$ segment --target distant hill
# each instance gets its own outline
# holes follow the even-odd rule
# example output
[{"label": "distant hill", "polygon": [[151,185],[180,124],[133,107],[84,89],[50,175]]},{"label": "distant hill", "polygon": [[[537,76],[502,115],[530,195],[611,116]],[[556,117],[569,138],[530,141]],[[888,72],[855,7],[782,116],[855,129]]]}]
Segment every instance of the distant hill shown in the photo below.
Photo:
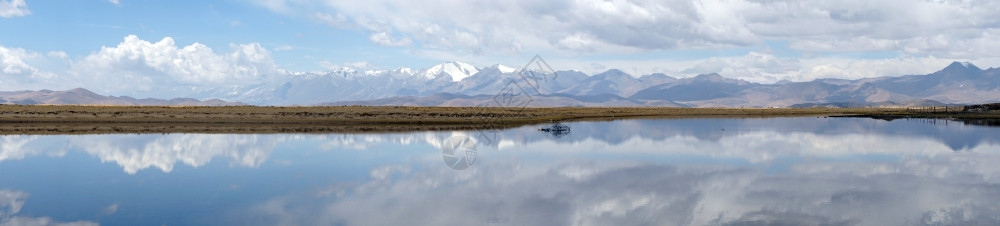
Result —
[{"label": "distant hill", "polygon": [[522,91],[531,98],[526,104],[533,107],[586,106],[660,106],[683,107],[814,107],[962,105],[1000,102],[1000,68],[983,69],[969,63],[955,62],[934,73],[923,75],[909,75],[851,80],[839,79],[821,79],[803,82],[782,81],[774,84],[763,84],[725,77],[715,73],[698,75],[690,78],[676,78],[663,74],[636,76],[614,69],[592,75],[577,71],[527,71],[526,74],[543,75],[531,78],[525,77],[521,69],[500,65],[478,68],[462,62],[448,62],[423,70],[403,68],[386,71],[373,70],[361,71],[346,69],[322,73],[295,73],[285,77],[243,86],[214,87],[209,89],[192,89],[195,93],[184,93],[184,98],[167,100],[104,96],[82,89],[62,91],[26,91],[0,92],[0,103],[13,104],[95,104],[118,105],[238,105],[244,103],[259,105],[394,105],[419,106],[500,106],[494,98],[499,93],[512,90]]},{"label": "distant hill", "polygon": [[911,100],[913,101],[899,102],[888,101],[882,102],[845,102],[823,103],[811,103],[795,104],[788,107],[794,108],[813,108],[817,107],[838,108],[850,108],[873,107],[909,107],[932,106],[959,106],[954,104],[947,104],[931,100]]},{"label": "distant hill", "polygon": [[649,106],[672,107],[690,107],[685,105],[670,101],[635,101],[615,95],[608,94],[591,96],[581,96],[561,94],[543,95],[538,95],[527,98],[518,99],[518,104],[505,104],[494,99],[495,95],[483,95],[471,96],[458,94],[444,93],[439,93],[423,97],[395,97],[364,101],[343,101],[318,104],[327,106],[356,105],[385,106],[488,106],[497,107],[501,106],[516,107],[547,107],[554,106],[577,107],[595,107],[599,106],[610,107],[630,107]]},{"label": "distant hill", "polygon": [[31,91],[8,91],[0,92],[0,104],[9,104],[32,105],[38,104],[53,105],[126,105],[149,106],[221,106],[244,105],[246,104],[235,102],[228,102],[216,99],[212,99],[203,101],[191,98],[176,98],[168,100],[148,98],[144,99],[140,99],[124,96],[116,97],[99,95],[83,88],[78,88],[64,91],[53,91],[49,90]]},{"label": "distant hill", "polygon": [[[819,106],[922,106],[942,104],[972,104],[1000,102],[1000,69],[982,69],[969,63],[954,62],[941,70],[927,75],[909,75],[852,80],[838,79],[821,79],[803,82],[784,81],[773,84],[764,84],[729,78],[713,73],[687,78],[676,78],[661,74],[637,76],[615,69],[591,75],[576,71],[546,72],[546,78],[534,82],[535,87],[519,87],[532,94],[531,106],[677,106],[700,107],[788,107]],[[374,105],[471,106],[489,103],[491,98],[514,82],[524,83],[519,70],[501,65],[479,68],[458,62],[447,62],[422,71],[405,68],[387,71],[356,71],[347,69],[324,73],[306,73],[294,74],[282,80],[237,87],[222,87],[210,90],[203,90],[193,96],[201,98],[220,98],[226,100],[262,105]]]}]

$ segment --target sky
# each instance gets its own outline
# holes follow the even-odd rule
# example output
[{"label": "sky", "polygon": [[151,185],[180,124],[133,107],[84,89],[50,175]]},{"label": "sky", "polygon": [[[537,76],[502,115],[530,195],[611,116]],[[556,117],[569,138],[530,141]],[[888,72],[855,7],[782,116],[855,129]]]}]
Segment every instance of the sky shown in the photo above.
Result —
[{"label": "sky", "polygon": [[637,76],[656,72],[682,78],[710,72],[754,82],[807,81],[819,78],[860,78],[932,73],[955,61],[971,62],[986,69],[1000,64],[1000,2],[985,0],[850,0],[828,1],[756,0],[512,0],[508,1],[452,0],[377,0],[355,1],[326,0],[168,1],[102,0],[59,1],[49,0],[0,0],[0,90],[88,88],[103,94],[132,89],[156,89],[158,84],[216,86],[249,84],[301,72],[319,72],[347,67],[359,70],[389,70],[404,67],[418,69],[457,60],[481,67],[497,64],[520,67],[538,54],[557,70],[577,70],[592,74],[615,68]]}]

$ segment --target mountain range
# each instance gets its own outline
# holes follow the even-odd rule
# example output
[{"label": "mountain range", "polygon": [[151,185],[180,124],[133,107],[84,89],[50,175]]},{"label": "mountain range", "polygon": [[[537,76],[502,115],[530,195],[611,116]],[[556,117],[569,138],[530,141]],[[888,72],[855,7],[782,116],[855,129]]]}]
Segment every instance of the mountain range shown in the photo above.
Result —
[{"label": "mountain range", "polygon": [[[729,78],[716,74],[704,74],[689,78],[675,78],[661,73],[635,76],[616,69],[590,75],[577,71],[557,71],[546,74],[546,80],[538,82],[538,89],[531,92],[529,106],[666,106],[689,107],[791,107],[814,106],[897,106],[988,103],[1000,101],[1000,69],[982,69],[969,63],[954,62],[941,70],[927,75],[910,75],[849,80],[843,79],[821,79],[805,82],[781,82],[773,84],[764,84]],[[449,62],[434,66],[427,70],[399,69],[387,71],[358,71],[347,69],[323,73],[304,73],[292,75],[283,81],[240,87],[220,88],[199,93],[201,98],[217,98],[259,105],[371,105],[464,106],[488,105],[514,81],[518,81],[521,71],[501,65],[478,68],[459,62]]]},{"label": "mountain range", "polygon": [[[890,76],[852,80],[840,79],[821,79],[805,82],[782,82],[765,84],[724,77],[715,73],[686,78],[676,78],[660,73],[636,76],[614,69],[591,75],[572,70],[560,71],[523,70],[502,65],[479,67],[459,62],[447,62],[424,69],[367,70],[361,71],[347,68],[321,73],[293,73],[281,78],[258,82],[250,85],[220,87],[197,90],[178,99],[167,100],[101,96],[84,89],[61,91],[28,91],[0,92],[4,104],[101,104],[124,105],[231,105],[245,103],[255,105],[396,105],[419,106],[499,106],[503,97],[511,91],[520,91],[518,106],[647,106],[696,107],[798,107],[919,106],[953,104],[971,104],[1000,102],[1000,68],[982,69],[970,63],[955,62],[936,72],[925,75]],[[534,81],[526,82],[525,75],[536,76]]]},{"label": "mountain range", "polygon": [[245,105],[245,104],[233,102],[228,102],[216,99],[205,100],[203,101],[191,98],[176,98],[168,100],[151,98],[139,99],[125,96],[117,97],[100,95],[82,88],[78,88],[64,91],[53,91],[49,90],[31,91],[0,91],[0,104],[11,104],[32,105],[36,104],[55,105],[126,105],[149,106],[220,106]]}]

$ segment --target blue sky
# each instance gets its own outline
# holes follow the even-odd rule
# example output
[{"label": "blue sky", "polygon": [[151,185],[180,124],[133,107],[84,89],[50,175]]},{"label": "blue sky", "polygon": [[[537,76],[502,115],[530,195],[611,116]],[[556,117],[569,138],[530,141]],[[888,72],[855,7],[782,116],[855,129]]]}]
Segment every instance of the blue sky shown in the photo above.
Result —
[{"label": "blue sky", "polygon": [[883,1],[849,0],[813,2],[737,0],[651,0],[471,1],[432,0],[424,1],[388,0],[349,1],[327,0],[175,1],[92,0],[88,1],[0,0],[0,77],[0,90],[88,88],[103,93],[119,93],[130,86],[88,85],[92,81],[140,79],[217,86],[246,84],[296,72],[314,72],[348,67],[359,69],[427,68],[444,61],[462,61],[481,67],[497,64],[520,66],[536,54],[545,58],[554,68],[595,73],[615,68],[637,75],[662,73],[680,78],[716,72],[728,77],[766,83],[782,80],[806,81],[818,78],[857,78],[931,73],[954,61],[970,61],[986,69],[1000,64],[1000,11],[1000,2],[973,0],[889,0]]}]

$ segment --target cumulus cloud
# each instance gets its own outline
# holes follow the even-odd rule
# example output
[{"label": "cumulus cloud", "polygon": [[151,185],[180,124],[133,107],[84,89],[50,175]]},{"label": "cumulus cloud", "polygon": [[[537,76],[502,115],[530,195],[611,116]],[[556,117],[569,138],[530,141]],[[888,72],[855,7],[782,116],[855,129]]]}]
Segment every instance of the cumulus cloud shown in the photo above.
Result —
[{"label": "cumulus cloud", "polygon": [[[520,51],[524,46],[539,47],[552,47],[574,51],[583,51],[611,49],[625,50],[634,49],[662,49],[725,45],[744,45],[758,42],[759,38],[755,36],[738,22],[739,18],[732,16],[730,11],[715,12],[717,5],[684,2],[638,1],[518,1],[501,3],[485,1],[441,1],[419,2],[381,0],[357,2],[331,1],[287,1],[279,3],[261,0],[261,5],[278,12],[286,12],[290,9],[321,9],[307,14],[318,21],[338,27],[354,27],[370,31],[372,43],[397,45],[408,44],[410,39],[432,49],[444,49],[464,51],[468,53],[479,54],[485,49],[491,51]],[[710,41],[704,41],[703,37],[711,37]]]},{"label": "cumulus cloud", "polygon": [[[150,42],[129,34],[118,46],[106,47],[73,63],[69,73],[83,81],[102,81],[98,83],[84,83],[104,93],[148,96],[158,94],[163,95],[164,87],[169,92],[171,88],[184,87],[206,88],[227,85],[235,85],[259,82],[268,76],[283,73],[273,61],[268,50],[257,43],[241,44],[231,44],[232,53],[218,53],[206,45],[196,43],[181,47],[177,46],[172,38],[166,37],[157,42]],[[106,83],[114,80],[127,82]]]},{"label": "cumulus cloud", "polygon": [[52,89],[69,89],[72,84],[66,84],[64,78],[60,76],[60,70],[64,70],[69,63],[67,57],[64,52],[57,51],[44,54],[20,48],[12,48],[0,46],[0,89],[9,90]]},{"label": "cumulus cloud", "polygon": [[[1000,24],[994,15],[1000,7],[998,3],[987,1],[908,1],[902,0],[880,1],[848,0],[828,2],[687,0],[661,1],[588,0],[491,2],[487,1],[451,1],[441,0],[416,2],[395,0],[353,1],[257,1],[261,5],[278,12],[303,11],[320,21],[339,27],[358,27],[372,32],[372,41],[381,44],[400,44],[389,40],[402,40],[406,37],[431,47],[462,48],[475,54],[481,46],[459,45],[455,43],[472,41],[491,50],[510,49],[517,45],[588,52],[596,51],[681,49],[756,45],[767,39],[789,40],[792,47],[800,50],[825,52],[903,50],[914,53],[939,55],[964,49],[989,46]],[[962,56],[994,54],[983,51]],[[961,46],[939,45],[957,43]]]},{"label": "cumulus cloud", "polygon": [[17,49],[19,48],[11,49],[0,46],[0,68],[2,73],[6,75],[30,75],[39,70],[31,66],[24,62],[22,58],[28,55],[24,49]]},{"label": "cumulus cloud", "polygon": [[[133,34],[124,38],[122,42],[115,46],[105,47],[81,58],[74,58],[62,51],[51,51],[46,54],[20,48],[0,47],[0,89],[8,90],[49,89],[59,90],[83,87],[105,95],[130,95],[134,97],[148,97],[171,98],[182,97],[188,92],[221,87],[259,83],[288,73],[275,64],[268,50],[258,43],[230,44],[228,52],[219,52],[203,44],[195,43],[185,46],[178,46],[170,36],[155,42],[143,40]],[[292,47],[278,47],[279,50]]]},{"label": "cumulus cloud", "polygon": [[15,17],[22,17],[31,14],[30,10],[28,10],[27,5],[24,0],[0,0],[0,17],[6,18]]},{"label": "cumulus cloud", "polygon": [[[635,68],[636,74],[665,73],[681,77],[701,73],[711,73],[758,82],[775,82],[779,80],[803,81],[813,78],[855,78],[929,73],[944,67],[951,61],[983,61],[998,62],[1000,43],[996,41],[1000,31],[1000,19],[994,16],[1000,9],[1000,3],[989,1],[890,0],[886,1],[847,0],[818,2],[782,1],[673,0],[669,1],[629,0],[611,0],[509,1],[505,2],[432,0],[419,2],[394,0],[351,1],[315,0],[292,0],[288,1],[257,1],[259,5],[280,13],[292,15],[306,15],[316,21],[338,28],[356,29],[368,32],[370,42],[385,46],[405,46],[418,55],[446,60],[465,59],[486,55],[501,59],[508,54],[519,54],[526,50],[569,55],[584,54],[625,54],[683,50],[703,51],[763,46],[765,40],[778,41],[803,55],[786,59],[770,56],[763,50],[744,56],[701,59],[660,59],[621,61],[584,58],[563,62],[561,68],[600,72],[587,69],[590,64],[598,63],[624,69]],[[863,56],[874,52],[894,54],[881,59],[836,56],[843,53],[858,53]],[[923,66],[913,67],[916,61],[933,62],[933,69]],[[772,62],[753,62],[752,57],[772,57]],[[898,68],[892,71],[878,65],[883,64]],[[819,60],[831,60],[835,63],[818,64]]]}]

